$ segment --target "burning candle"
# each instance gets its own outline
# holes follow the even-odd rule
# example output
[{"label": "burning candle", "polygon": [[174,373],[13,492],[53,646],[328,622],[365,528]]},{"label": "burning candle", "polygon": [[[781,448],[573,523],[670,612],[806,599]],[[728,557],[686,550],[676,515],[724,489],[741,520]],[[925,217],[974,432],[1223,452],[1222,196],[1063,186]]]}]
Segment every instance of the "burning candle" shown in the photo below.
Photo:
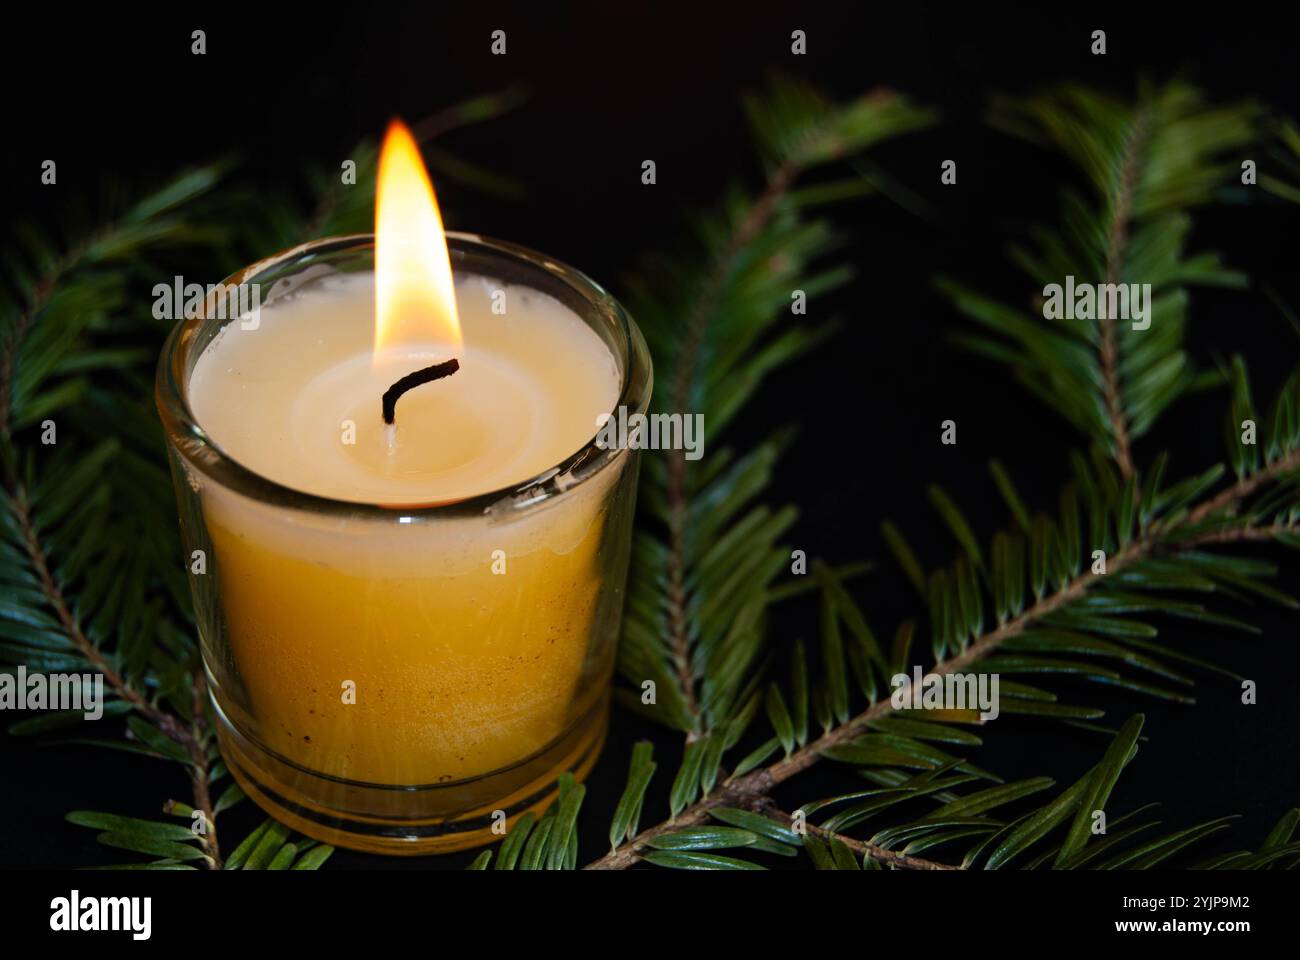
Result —
[{"label": "burning candle", "polygon": [[648,357],[634,326],[609,295],[572,270],[516,247],[452,235],[450,250],[418,151],[404,127],[393,125],[381,151],[374,251],[365,238],[318,242],[253,266],[226,284],[258,283],[262,304],[255,316],[191,318],[174,335],[159,370],[159,406],[170,437],[196,609],[224,755],[240,784],[265,809],[309,835],[363,849],[411,854],[468,846],[494,837],[485,827],[545,803],[561,770],[585,774],[602,742],[626,565],[635,479],[632,451],[604,449],[594,442],[599,418],[623,405],[643,412],[649,393]]}]

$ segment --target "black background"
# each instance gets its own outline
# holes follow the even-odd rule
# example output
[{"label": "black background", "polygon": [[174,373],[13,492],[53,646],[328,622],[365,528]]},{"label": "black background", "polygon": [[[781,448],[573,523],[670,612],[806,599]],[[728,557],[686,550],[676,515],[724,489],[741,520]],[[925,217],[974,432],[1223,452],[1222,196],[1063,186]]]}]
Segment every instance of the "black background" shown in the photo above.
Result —
[{"label": "black background", "polygon": [[[1181,8],[1145,11],[1132,4],[1066,14],[1030,6],[865,6],[855,13],[790,4],[722,7],[623,4],[301,7],[300,12],[44,14],[5,32],[6,137],[1,157],[6,218],[50,218],[72,195],[92,195],[106,176],[149,185],[183,166],[238,151],[245,159],[239,175],[263,189],[308,191],[297,175],[307,160],[335,167],[361,137],[376,137],[392,114],[415,121],[465,97],[525,84],[531,98],[511,115],[449,137],[444,146],[527,184],[524,200],[501,200],[438,183],[449,226],[517,240],[571,262],[619,293],[641,254],[675,246],[690,211],[715,205],[725,184],[760,178],[737,98],[775,69],[810,78],[841,98],[886,85],[942,110],[942,125],[876,152],[879,163],[931,206],[934,216],[921,219],[880,198],[846,205],[835,218],[855,239],[847,254],[860,273],[851,290],[814,305],[807,323],[839,316],[845,328],[835,345],[775,376],[735,429],[738,443],[795,422],[801,436],[780,467],[777,495],[803,507],[793,544],[837,562],[875,558],[878,570],[855,585],[878,635],[921,610],[878,537],[880,520],[894,519],[930,566],[948,562],[955,550],[925,503],[924,484],[935,480],[956,496],[986,538],[1005,518],[984,464],[997,456],[1013,471],[1031,505],[1051,509],[1077,434],[1031,402],[1004,372],[944,342],[961,321],[931,289],[935,274],[951,274],[1015,302],[1032,294],[1003,253],[1028,222],[1055,218],[1059,186],[1078,177],[1070,164],[985,128],[980,114],[990,92],[1026,92],[1058,80],[1081,80],[1130,93],[1140,72],[1162,79],[1180,70],[1221,98],[1254,97],[1295,116],[1300,35],[1271,12],[1221,10],[1205,21]],[[1250,616],[1266,630],[1258,637],[1162,621],[1162,638],[1259,681],[1259,705],[1244,707],[1234,681],[1202,674],[1196,707],[1180,707],[1059,683],[1065,700],[1106,705],[1111,725],[1142,708],[1150,740],[1119,786],[1120,807],[1165,799],[1171,823],[1241,812],[1244,821],[1220,849],[1257,845],[1273,821],[1300,796],[1294,737],[1300,715],[1293,693],[1300,660],[1293,617],[1261,607]],[[178,767],[124,754],[2,739],[0,866],[104,863],[91,831],[62,824],[65,811],[81,806],[147,816],[165,799],[188,792]],[[1202,364],[1241,350],[1250,359],[1258,397],[1267,397],[1295,363],[1296,337],[1260,291],[1193,294],[1192,343]],[[1205,211],[1198,218],[1192,247],[1214,249],[1300,305],[1293,238],[1300,208],[1262,202]],[[1079,776],[1105,748],[1102,737],[1061,726],[1006,717],[974,760],[1005,775]],[[665,810],[667,774],[678,756],[676,738],[616,711],[609,745],[590,780],[579,862],[599,856],[633,739],[652,737],[662,763],[644,821]],[[1212,395],[1179,405],[1135,451],[1140,464],[1168,445],[1174,476],[1187,475],[1221,459],[1223,398]],[[844,778],[819,768],[777,794],[787,809],[846,785]],[[396,862],[339,851],[332,866],[462,866],[470,856]],[[815,612],[794,608],[775,624],[779,638],[816,637]],[[247,803],[221,817],[224,837],[240,836],[260,815]],[[1278,552],[1284,589],[1300,590],[1300,564]],[[59,161],[58,190],[38,185],[41,160]],[[939,423],[951,417],[960,424],[957,447],[939,445]],[[939,164],[957,160],[958,185],[939,186]],[[790,31],[808,31],[808,55],[790,55]],[[490,56],[490,32],[507,30],[508,55]],[[1088,53],[1093,29],[1107,30],[1108,55]],[[207,30],[207,55],[190,55],[191,30]],[[639,183],[644,159],[658,163],[658,185]]]}]

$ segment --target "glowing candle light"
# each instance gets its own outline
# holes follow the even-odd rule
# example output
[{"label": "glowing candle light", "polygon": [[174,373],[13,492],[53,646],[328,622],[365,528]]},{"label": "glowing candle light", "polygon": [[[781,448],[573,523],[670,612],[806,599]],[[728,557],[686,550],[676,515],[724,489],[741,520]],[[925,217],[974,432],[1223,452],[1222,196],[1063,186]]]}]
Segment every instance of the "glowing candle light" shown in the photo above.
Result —
[{"label": "glowing candle light", "polygon": [[[612,332],[530,281],[453,268],[433,192],[410,133],[395,123],[385,140],[379,168],[373,270],[339,269],[327,254],[294,257],[295,269],[272,284],[256,325],[186,323],[172,348],[177,397],[160,369],[159,405],[174,445],[187,550],[211,550],[212,569],[192,579],[224,752],[241,784],[265,808],[314,836],[369,849],[412,853],[491,840],[481,829],[495,808],[513,815],[538,804],[562,768],[585,774],[602,740],[635,482],[631,452],[593,450],[598,418],[628,399],[629,377],[638,381],[633,401],[643,409],[650,385],[634,326],[622,357]],[[580,287],[591,282],[541,258],[514,260],[500,252],[502,266]],[[609,297],[592,285],[583,294],[622,317]],[[183,436],[190,416],[202,442]],[[276,274],[263,263],[245,276]],[[457,240],[473,253],[477,238]]]}]

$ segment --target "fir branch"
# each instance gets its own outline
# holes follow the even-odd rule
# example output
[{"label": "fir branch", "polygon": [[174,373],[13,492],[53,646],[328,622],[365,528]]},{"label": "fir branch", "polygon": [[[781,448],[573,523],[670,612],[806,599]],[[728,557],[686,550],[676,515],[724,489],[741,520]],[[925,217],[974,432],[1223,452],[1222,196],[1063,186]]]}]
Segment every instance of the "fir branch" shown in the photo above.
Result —
[{"label": "fir branch", "polygon": [[[1241,539],[1262,539],[1266,530],[1276,535],[1291,531],[1292,525],[1272,527],[1242,526],[1189,536],[1184,533],[1213,518],[1233,513],[1267,484],[1283,480],[1300,469],[1300,448],[1187,510],[1182,517],[1154,523],[1111,559],[1104,574],[1087,571],[1068,580],[1058,589],[1039,598],[1022,613],[983,633],[953,655],[933,665],[926,673],[941,676],[963,672],[987,658],[1013,638],[1086,596],[1091,589],[1163,551],[1187,550],[1203,544]],[[636,864],[655,840],[680,829],[704,823],[716,807],[737,807],[748,810],[762,810],[774,788],[812,767],[835,748],[853,741],[874,723],[895,712],[893,701],[887,697],[875,700],[847,722],[840,723],[775,763],[730,779],[673,818],[646,829],[588,866],[592,869],[625,869]]]},{"label": "fir branch", "polygon": [[48,300],[60,279],[78,259],[75,255],[62,262],[40,280],[33,295],[6,332],[6,337],[0,348],[0,441],[7,450],[12,440],[12,411],[13,377],[18,351],[35,317]]},{"label": "fir branch", "polygon": [[[733,233],[727,247],[713,267],[696,308],[685,324],[684,340],[667,406],[669,410],[688,411],[692,385],[697,375],[700,351],[708,323],[743,251],[753,242],[770,219],[779,201],[789,190],[801,168],[790,157],[770,176],[763,192]],[[688,625],[686,578],[686,533],[689,520],[689,496],[686,486],[687,459],[684,450],[669,451],[668,460],[667,498],[670,548],[667,560],[667,592],[669,643],[688,712],[698,725],[702,717],[695,690],[695,669],[692,663]],[[688,743],[698,737],[698,730],[688,732]]]},{"label": "fir branch", "polygon": [[216,810],[211,797],[211,788],[214,778],[208,759],[207,741],[209,732],[208,723],[206,674],[201,670],[196,672],[192,684],[193,688],[192,721],[183,742],[190,759],[191,790],[195,807],[205,822],[205,835],[204,844],[212,861],[214,869],[221,867],[222,861],[218,839]]},{"label": "fir branch", "polygon": [[216,831],[216,819],[209,791],[212,776],[207,753],[206,684],[201,670],[194,675],[192,721],[188,726],[178,717],[160,708],[137,691],[88,638],[53,575],[31,517],[24,487],[16,485],[8,490],[29,560],[50,606],[55,612],[64,631],[90,667],[103,675],[113,691],[185,750],[189,760],[189,771],[195,808],[201,812],[206,822],[206,846],[213,868],[220,868],[221,863]]},{"label": "fir branch", "polygon": [[[1149,111],[1140,108],[1127,137],[1117,187],[1117,194],[1113,202],[1106,242],[1106,285],[1120,282],[1128,239],[1134,194],[1138,183],[1140,167],[1150,121]],[[1100,319],[1100,355],[1105,399],[1113,434],[1116,461],[1126,481],[1134,473],[1127,419],[1123,408],[1119,378],[1119,359],[1116,341],[1115,320],[1106,309]]]},{"label": "fir branch", "polygon": [[[841,843],[860,858],[865,857],[883,865],[899,869],[928,872],[961,870],[965,868],[905,854],[810,824],[804,824],[807,832],[830,843]],[[787,826],[794,822],[794,816],[779,809],[776,805],[765,799],[755,805],[757,811]]]},{"label": "fir branch", "polygon": [[202,671],[196,672],[192,678],[193,690],[192,718],[188,726],[182,719],[147,699],[115,668],[110,660],[89,639],[52,572],[30,511],[26,488],[7,470],[5,480],[6,495],[19,529],[27,557],[50,607],[55,613],[64,632],[91,669],[103,675],[112,691],[184,750],[188,763],[194,806],[203,815],[206,829],[200,840],[207,854],[205,862],[213,869],[220,869],[221,862],[216,829],[216,815],[210,797],[209,787],[213,779],[208,757],[207,740],[206,694]]},{"label": "fir branch", "polygon": [[1269,153],[1275,167],[1283,172],[1282,176],[1269,172],[1260,173],[1258,179],[1260,186],[1276,196],[1293,203],[1300,203],[1300,128],[1293,119],[1275,118],[1269,127]]},{"label": "fir branch", "polygon": [[[207,865],[220,867],[213,806],[208,795],[211,778],[202,680],[194,679],[190,722],[146,697],[90,635],[66,593],[33,512],[30,481],[20,469],[13,428],[19,358],[29,335],[36,331],[61,284],[71,283],[76,273],[86,265],[139,250],[178,232],[176,222],[158,222],[162,216],[206,190],[215,181],[215,172],[201,171],[184,175],[135,205],[130,211],[59,256],[43,256],[48,265],[42,277],[33,285],[18,316],[10,321],[0,354],[0,477],[10,529],[45,602],[72,648],[93,671],[103,675],[111,691],[179,748],[188,762],[195,806],[205,818],[206,834],[201,839]],[[54,370],[58,356],[44,358],[46,370]],[[64,479],[56,475],[52,482]]]},{"label": "fir branch", "polygon": [[116,693],[153,722],[168,726],[170,735],[180,743],[180,731],[173,718],[159,710],[129,684],[123,676],[115,670],[106,657],[89,641],[50,570],[50,565],[33,523],[26,489],[11,476],[6,476],[6,490],[28,559],[49,605],[54,611],[65,633],[90,666],[102,674]]},{"label": "fir branch", "polygon": [[1300,468],[1300,449],[1296,449],[1258,471],[1242,477],[1238,481],[1189,511],[1185,525],[1194,526],[1220,514],[1230,514],[1267,484],[1273,483]]},{"label": "fir branch", "polygon": [[[810,295],[843,283],[848,274],[843,265],[808,273],[835,243],[826,223],[802,215],[812,197],[800,197],[794,185],[808,170],[858,153],[873,144],[924,126],[931,118],[894,93],[879,92],[842,107],[831,104],[803,84],[778,79],[766,95],[746,101],[751,123],[770,169],[763,188],[753,200],[736,193],[722,216],[701,223],[702,253],[658,269],[664,278],[635,280],[632,304],[655,357],[657,374],[668,387],[654,402],[668,414],[704,416],[712,443],[770,370],[810,349],[827,330],[789,329],[764,338],[788,309],[796,286]],[[714,452],[707,466],[692,465],[684,450],[669,451],[665,461],[643,465],[642,498],[653,520],[663,525],[662,540],[650,526],[639,534],[631,574],[630,599],[619,663],[621,672],[638,686],[649,678],[659,685],[662,708],[650,714],[684,732],[689,746],[730,723],[760,659],[762,622],[773,578],[783,564],[777,540],[794,519],[794,511],[749,506],[766,485],[784,437],[776,437],[733,462],[728,451]],[[695,280],[700,259],[708,263],[702,279]],[[664,290],[680,291],[664,301]]]},{"label": "fir branch", "polygon": [[1300,525],[1293,523],[1285,524],[1280,522],[1262,526],[1240,526],[1198,534],[1180,542],[1175,546],[1179,549],[1191,549],[1199,546],[1224,544],[1240,542],[1284,542],[1287,537],[1300,537]]},{"label": "fir branch", "polygon": [[[1199,382],[1183,342],[1189,285],[1242,286],[1245,276],[1223,268],[1216,253],[1185,254],[1183,248],[1191,226],[1190,211],[1213,201],[1235,168],[1234,153],[1258,139],[1261,112],[1253,102],[1212,107],[1195,88],[1174,81],[1159,87],[1143,86],[1133,104],[1084,88],[1065,86],[1024,100],[997,99],[991,114],[994,125],[1055,149],[1081,165],[1093,192],[1093,200],[1063,190],[1059,227],[1033,227],[1030,245],[1013,247],[1012,258],[1043,292],[1073,276],[1079,284],[1100,284],[1093,317],[1077,316],[1068,304],[1060,317],[1049,314],[1040,298],[1030,311],[1006,306],[946,278],[936,280],[941,291],[982,330],[956,334],[955,340],[974,352],[1011,367],[1022,385],[1110,453],[1126,482],[1136,471],[1132,447],[1176,400]],[[1145,327],[1132,330],[1117,324],[1107,290],[1118,293],[1127,284],[1150,284],[1151,293]]]}]

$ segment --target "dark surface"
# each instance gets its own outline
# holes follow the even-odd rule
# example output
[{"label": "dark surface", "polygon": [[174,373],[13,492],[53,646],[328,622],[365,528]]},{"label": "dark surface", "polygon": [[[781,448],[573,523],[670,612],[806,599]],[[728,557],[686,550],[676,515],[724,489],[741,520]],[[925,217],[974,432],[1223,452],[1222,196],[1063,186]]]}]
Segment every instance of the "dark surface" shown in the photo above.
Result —
[{"label": "dark surface", "polygon": [[[775,68],[810,77],[841,97],[884,84],[942,109],[946,123],[876,155],[893,175],[936,207],[930,223],[877,198],[836,214],[857,240],[849,255],[861,274],[851,291],[813,307],[813,317],[839,315],[845,331],[835,345],[777,375],[736,427],[738,441],[796,421],[802,433],[779,470],[778,495],[804,507],[793,543],[837,562],[875,558],[879,569],[857,585],[875,630],[884,635],[920,609],[877,535],[881,518],[893,518],[931,565],[949,560],[953,549],[925,502],[923,483],[940,481],[988,536],[1005,516],[984,465],[997,456],[1013,471],[1031,505],[1051,508],[1076,436],[995,368],[944,343],[959,320],[930,289],[934,274],[952,274],[1011,298],[1025,286],[1001,252],[1026,221],[1051,218],[1068,166],[980,126],[981,103],[993,91],[1022,92],[1054,80],[1081,79],[1128,91],[1142,68],[1159,78],[1181,68],[1220,97],[1255,96],[1296,115],[1298,33],[1271,13],[1194,22],[1192,14],[1139,14],[1134,5],[1063,16],[1021,5],[1000,13],[981,5],[956,13],[918,4],[831,19],[791,5],[725,13],[622,2],[616,15],[595,4],[520,12],[492,4],[439,13],[365,10],[314,17],[179,15],[50,21],[11,33],[1,69],[8,90],[5,213],[44,217],[75,191],[90,194],[106,175],[148,184],[180,166],[235,151],[248,155],[250,176],[272,188],[307,189],[292,178],[307,159],[336,164],[361,136],[377,137],[393,113],[414,121],[466,96],[526,82],[533,98],[511,116],[453,136],[447,145],[466,157],[516,176],[530,187],[525,201],[496,200],[439,185],[451,228],[483,232],[537,247],[585,270],[617,293],[639,254],[675,243],[686,211],[716,202],[726,182],[759,174],[736,97]],[[1162,622],[1163,636],[1259,681],[1259,705],[1244,708],[1234,681],[1202,674],[1195,709],[1057,683],[1071,701],[1107,705],[1111,724],[1142,708],[1151,740],[1125,774],[1118,796],[1126,806],[1168,797],[1168,819],[1183,824],[1232,812],[1244,815],[1234,846],[1256,845],[1278,815],[1300,797],[1294,734],[1300,727],[1294,618],[1264,607],[1250,614],[1266,631],[1259,637]],[[0,866],[103,863],[92,832],[61,824],[65,811],[82,806],[145,815],[188,789],[177,767],[123,754],[2,739],[4,780],[0,801]],[[1194,351],[1204,365],[1240,349],[1250,360],[1258,394],[1268,396],[1295,362],[1297,340],[1261,294],[1195,293],[1191,326]],[[1266,279],[1292,303],[1300,303],[1293,239],[1300,210],[1282,205],[1211,210],[1198,218],[1193,247],[1221,249],[1229,263]],[[1077,777],[1105,748],[1097,735],[1017,718],[993,731],[976,761],[1007,776]],[[662,762],[644,822],[662,811],[678,739],[616,712],[609,745],[590,780],[579,861],[599,856],[634,739],[654,738]],[[1175,452],[1169,469],[1183,476],[1221,459],[1222,399],[1210,396],[1176,408],[1136,452],[1141,463],[1167,444]],[[844,778],[819,768],[777,795],[787,808],[845,785]],[[468,856],[397,862],[340,851],[333,866],[463,866]],[[774,625],[780,638],[815,637],[815,612],[794,607]],[[225,837],[239,836],[259,815],[246,803],[220,820]],[[35,169],[47,156],[59,159],[59,197],[36,186]],[[1283,588],[1300,592],[1300,565],[1280,553]],[[958,186],[940,188],[937,169],[944,158],[959,161]],[[796,27],[809,31],[809,56],[789,55],[789,33]],[[1110,55],[1089,56],[1087,34],[1107,29]],[[959,445],[939,446],[938,423],[958,419]],[[507,29],[509,55],[489,56],[489,33]],[[189,32],[208,30],[208,56],[189,55]],[[640,162],[657,160],[658,186],[640,185]]]}]

